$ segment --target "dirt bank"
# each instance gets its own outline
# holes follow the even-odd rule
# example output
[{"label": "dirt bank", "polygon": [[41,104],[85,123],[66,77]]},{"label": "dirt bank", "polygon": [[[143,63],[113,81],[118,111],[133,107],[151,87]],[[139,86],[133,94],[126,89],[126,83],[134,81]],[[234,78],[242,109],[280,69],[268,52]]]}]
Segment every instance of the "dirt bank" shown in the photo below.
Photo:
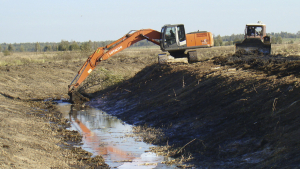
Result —
[{"label": "dirt bank", "polygon": [[51,102],[43,101],[47,99],[54,99],[67,98],[67,85],[74,74],[77,70],[77,64],[82,64],[74,62],[67,64],[46,62],[48,63],[31,63],[15,66],[1,66],[0,69],[0,126],[0,168],[87,168],[91,167],[102,168],[108,168],[103,159],[100,155],[92,159],[90,154],[80,149],[71,147],[77,144],[82,140],[80,134],[76,132],[71,132],[64,129],[68,124],[66,120],[62,118],[60,113],[56,109]]},{"label": "dirt bank", "polygon": [[299,119],[299,80],[298,76],[300,63],[298,56],[285,58],[279,55],[270,56],[250,55],[245,56],[239,55],[224,55],[207,61],[186,65],[154,65],[146,67],[132,78],[119,85],[89,95],[97,96],[89,104],[119,117],[128,123],[162,129],[165,137],[158,137],[150,142],[162,145],[170,145],[169,154],[178,157],[193,158],[192,162],[199,167],[220,168],[288,168],[299,167],[300,162],[299,153]]}]

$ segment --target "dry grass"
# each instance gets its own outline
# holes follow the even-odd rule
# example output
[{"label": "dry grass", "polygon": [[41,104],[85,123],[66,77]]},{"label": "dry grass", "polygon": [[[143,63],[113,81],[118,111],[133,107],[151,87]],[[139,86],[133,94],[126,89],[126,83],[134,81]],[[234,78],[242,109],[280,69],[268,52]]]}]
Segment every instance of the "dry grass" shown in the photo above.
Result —
[{"label": "dry grass", "polygon": [[[233,46],[222,46],[220,47],[205,48],[199,49],[197,50],[199,55],[200,54],[203,58],[204,60],[207,59],[211,59],[212,57],[219,56],[224,56],[228,54],[233,54],[235,49],[235,47]],[[272,44],[272,50],[271,55],[277,55],[279,54],[285,56],[295,55],[299,55],[300,57],[300,44]]]},{"label": "dry grass", "polygon": [[120,57],[124,56],[128,57],[132,57],[143,56],[141,57],[148,56],[157,56],[160,52],[161,54],[161,52],[160,48],[128,48],[119,53],[113,56],[114,57]]},{"label": "dry grass", "polygon": [[54,62],[71,61],[80,60],[84,60],[86,59],[88,55],[87,53],[77,52],[73,52],[67,51],[69,52],[37,52],[39,53],[31,52],[17,52],[7,56],[4,56],[2,52],[0,55],[0,66],[1,66],[10,65],[8,66],[22,65],[32,63],[37,63]]},{"label": "dry grass", "polygon": [[[7,56],[4,56],[3,52],[0,52],[0,66],[7,65],[19,65],[26,64],[34,62],[39,63],[52,62],[75,61],[81,60],[84,62],[92,52],[89,53],[77,51],[70,51],[62,52],[57,52],[17,52]],[[156,48],[128,48],[118,53],[111,58],[118,60],[123,61],[134,58],[138,60],[149,64],[153,64],[157,59],[157,55],[162,52],[157,46]],[[223,46],[219,47],[218,46],[210,48],[203,48],[197,49],[198,55],[200,55],[203,60],[207,60],[212,58],[216,56],[225,55],[234,53],[234,46]],[[280,54],[285,56],[294,55],[300,55],[300,44],[272,44],[272,55]]]},{"label": "dry grass", "polygon": [[[73,51],[69,51],[63,52],[60,51],[56,52],[17,52],[10,54],[12,55],[4,56],[3,52],[0,52],[0,66],[9,65],[21,65],[31,63],[38,63],[53,62],[74,61],[82,60],[84,62],[92,52],[86,53],[87,52]],[[143,60],[147,60],[150,57],[156,56],[160,52],[160,48],[129,48],[113,56],[113,58],[125,59],[132,58],[136,58],[137,56]]]},{"label": "dry grass", "polygon": [[272,54],[275,55],[282,54],[280,55],[286,56],[295,55],[299,55],[300,57],[300,44],[273,44],[272,47]]},{"label": "dry grass", "polygon": [[[234,54],[235,50],[235,46],[223,46],[219,47],[205,48],[197,49],[198,55],[199,55],[204,59],[202,60],[207,60],[217,56],[225,56],[228,54]],[[295,56],[300,56],[300,44],[272,44],[272,48],[271,55],[282,55],[287,57],[292,55]]]},{"label": "dry grass", "polygon": [[135,136],[139,137],[139,138],[145,142],[153,144],[158,144],[156,143],[164,141],[167,139],[164,136],[164,134],[161,129],[157,129],[152,127],[142,126],[136,126],[134,127],[133,128],[133,133],[135,133]]},{"label": "dry grass", "polygon": [[216,56],[224,56],[228,54],[233,54],[234,52],[234,46],[215,46],[217,47],[207,48],[203,48],[197,49],[197,55],[200,55],[202,59],[203,60],[207,60],[212,58]]}]

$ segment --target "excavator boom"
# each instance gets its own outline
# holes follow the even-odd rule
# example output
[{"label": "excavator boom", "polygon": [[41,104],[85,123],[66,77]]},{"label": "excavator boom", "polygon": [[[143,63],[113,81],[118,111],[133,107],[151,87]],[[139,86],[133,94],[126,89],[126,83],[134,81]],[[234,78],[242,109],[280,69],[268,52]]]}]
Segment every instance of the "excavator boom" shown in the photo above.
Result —
[{"label": "excavator boom", "polygon": [[160,45],[160,43],[154,39],[160,39],[161,37],[161,33],[157,31],[150,29],[141,29],[143,30],[134,31],[132,34],[131,31],[124,36],[110,44],[104,47],[99,47],[93,54],[88,57],[87,61],[86,61],[78,72],[78,73],[68,87],[70,97],[72,93],[81,83],[82,83],[95,68],[101,61],[105,60],[123,50],[129,47],[135,43],[142,40],[146,39],[158,45]]}]

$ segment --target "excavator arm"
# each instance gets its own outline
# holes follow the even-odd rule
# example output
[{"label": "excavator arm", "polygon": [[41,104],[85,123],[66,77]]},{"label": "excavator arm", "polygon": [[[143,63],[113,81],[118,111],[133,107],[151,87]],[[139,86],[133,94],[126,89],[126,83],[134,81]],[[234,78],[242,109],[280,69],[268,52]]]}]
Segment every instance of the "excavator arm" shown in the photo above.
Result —
[{"label": "excavator arm", "polygon": [[105,60],[123,50],[129,47],[135,43],[142,40],[146,39],[160,46],[160,42],[159,42],[154,39],[160,39],[161,37],[161,33],[157,31],[150,29],[143,29],[141,30],[135,31],[131,31],[124,36],[110,44],[104,47],[99,47],[93,54],[88,57],[87,61],[86,61],[78,72],[78,73],[72,81],[68,87],[69,95],[82,83],[95,68],[101,61]]}]

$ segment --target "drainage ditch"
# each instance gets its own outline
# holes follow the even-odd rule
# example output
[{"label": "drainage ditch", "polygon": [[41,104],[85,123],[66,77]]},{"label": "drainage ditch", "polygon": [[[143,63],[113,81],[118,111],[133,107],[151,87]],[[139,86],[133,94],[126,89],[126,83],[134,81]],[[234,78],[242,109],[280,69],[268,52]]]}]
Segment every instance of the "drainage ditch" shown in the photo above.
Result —
[{"label": "drainage ditch", "polygon": [[93,153],[93,156],[100,155],[104,158],[106,163],[112,168],[126,168],[130,169],[139,168],[164,168],[162,169],[176,168],[176,165],[167,165],[163,163],[172,160],[171,158],[158,155],[150,151],[150,148],[155,146],[144,142],[133,133],[132,130],[133,126],[126,123],[117,118],[97,109],[89,107],[82,107],[78,108],[71,104],[64,102],[60,102],[57,107],[66,119],[67,117],[71,123],[69,130],[75,130],[81,133],[83,137],[81,147],[87,151]]}]

